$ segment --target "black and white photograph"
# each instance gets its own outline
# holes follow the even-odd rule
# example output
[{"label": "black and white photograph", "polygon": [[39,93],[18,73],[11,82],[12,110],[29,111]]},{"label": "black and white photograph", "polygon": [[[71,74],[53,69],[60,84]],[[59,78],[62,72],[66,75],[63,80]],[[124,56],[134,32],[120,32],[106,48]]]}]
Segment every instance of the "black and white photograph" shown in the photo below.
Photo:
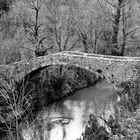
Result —
[{"label": "black and white photograph", "polygon": [[140,140],[140,0],[0,0],[0,140]]}]

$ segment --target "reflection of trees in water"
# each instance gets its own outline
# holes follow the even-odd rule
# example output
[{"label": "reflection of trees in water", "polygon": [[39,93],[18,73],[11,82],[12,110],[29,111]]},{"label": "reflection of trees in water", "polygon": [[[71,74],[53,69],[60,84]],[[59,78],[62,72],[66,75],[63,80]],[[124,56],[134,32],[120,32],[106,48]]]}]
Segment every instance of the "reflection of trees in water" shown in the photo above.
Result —
[{"label": "reflection of trees in water", "polygon": [[[60,133],[62,128],[62,140],[66,138],[66,125],[69,124],[72,119],[73,118],[63,117],[43,117],[43,115],[40,115],[39,117],[34,123],[30,129],[29,127],[27,134],[28,132],[27,136],[28,134],[30,138],[28,139],[33,140],[56,140],[56,138],[59,134],[57,134],[57,131],[58,129]],[[52,138],[52,131],[53,129],[57,135],[56,137],[53,136],[55,138]]]},{"label": "reflection of trees in water", "polygon": [[66,125],[70,123],[70,119],[72,118],[62,118],[62,119],[58,121],[57,119],[57,123],[60,123],[62,128],[63,133],[62,140],[64,140],[66,137]]},{"label": "reflection of trees in water", "polygon": [[[48,140],[52,139],[52,134],[55,140],[56,136],[54,136],[59,134],[62,140],[67,138],[71,135],[74,135],[70,132],[78,133],[76,132],[77,130],[79,135],[79,130],[80,128],[80,133],[82,133],[81,128],[82,126],[82,131],[88,118],[89,114],[93,114],[101,116],[102,118],[106,118],[106,114],[109,115],[108,111],[112,110],[114,99],[112,99],[112,97],[114,98],[114,95],[108,96],[105,98],[107,93],[105,93],[105,96],[100,93],[103,90],[97,90],[95,95],[91,90],[87,95],[88,90],[87,89],[84,93],[85,95],[79,97],[79,95],[75,94],[72,97],[72,99],[70,95],[68,98],[62,99],[62,100],[49,105],[45,110],[43,110],[37,123],[35,123],[34,130],[33,130],[36,135],[38,135],[38,140]],[[77,95],[79,98],[79,100],[77,100]],[[46,137],[46,139],[43,139],[43,137]],[[76,95],[76,101],[75,99],[75,95]],[[35,140],[37,139],[32,139]]]},{"label": "reflection of trees in water", "polygon": [[70,111],[63,102],[56,102],[52,104],[46,108],[46,113],[45,114],[50,117],[53,117],[53,114],[56,118],[56,116],[60,116],[59,117],[67,114],[68,117],[70,114],[71,109]]},{"label": "reflection of trees in water", "polygon": [[[43,131],[47,131],[47,138],[50,139],[51,139],[51,135],[53,128],[55,132],[55,128],[57,132],[58,129],[59,131],[58,134],[61,130],[60,129],[62,129],[62,137],[63,139],[66,138],[66,125],[70,123],[70,122],[73,118],[72,117],[68,117],[68,114],[66,112],[66,106],[63,104],[62,103],[58,105],[57,102],[55,105],[55,103],[50,107],[49,107],[45,110],[46,114],[45,112],[42,116],[41,114],[40,120],[43,120],[42,125],[43,125],[45,126],[41,128],[45,130]],[[54,113],[54,114],[52,113],[53,111]],[[55,140],[56,136],[54,139]],[[59,129],[58,128],[59,125]],[[38,130],[38,127],[37,128]],[[40,130],[40,127],[39,128]]]},{"label": "reflection of trees in water", "polygon": [[[67,133],[66,133],[66,125],[68,125],[72,119],[72,118],[68,118],[68,117],[56,117],[56,118],[52,118],[52,121],[50,123],[55,125],[54,127],[58,125],[60,126],[60,128],[62,128],[62,140],[66,138],[67,135]],[[55,129],[55,128],[54,129]],[[58,134],[59,135],[59,134]],[[54,140],[55,140],[55,139]]]},{"label": "reflection of trees in water", "polygon": [[70,108],[68,109],[66,105],[63,104],[63,102],[59,102],[58,104],[57,102],[53,104],[52,105],[47,107],[46,109],[41,112],[43,113],[40,113],[39,117],[35,122],[32,128],[32,134],[31,139],[34,140],[45,140],[44,137],[48,138],[47,139],[47,140],[51,139],[51,133],[53,129],[56,129],[57,132],[57,126],[61,126],[60,127],[59,131],[62,127],[62,136],[64,140],[66,137],[66,125],[70,123],[70,122],[73,118],[72,117],[68,117],[68,116],[72,116],[72,114],[70,113],[72,110],[72,105],[70,110]]}]

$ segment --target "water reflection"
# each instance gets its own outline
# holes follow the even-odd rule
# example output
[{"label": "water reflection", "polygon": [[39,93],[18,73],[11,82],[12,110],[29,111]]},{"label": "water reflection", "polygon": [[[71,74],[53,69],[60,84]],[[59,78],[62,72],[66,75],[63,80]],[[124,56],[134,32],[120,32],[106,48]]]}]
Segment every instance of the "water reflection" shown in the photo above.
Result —
[{"label": "water reflection", "polygon": [[[113,107],[116,102],[117,102],[117,98],[116,89],[112,86],[106,81],[103,81],[94,86],[77,91],[75,94],[68,97],[60,101],[54,103],[48,106],[40,115],[39,119],[32,128],[28,129],[24,131],[24,135],[26,140],[75,140],[81,136],[82,131],[83,131],[87,121],[89,114],[93,113],[94,114],[107,117],[111,114],[113,113]],[[32,135],[30,135],[34,133],[39,134],[38,139]]]}]

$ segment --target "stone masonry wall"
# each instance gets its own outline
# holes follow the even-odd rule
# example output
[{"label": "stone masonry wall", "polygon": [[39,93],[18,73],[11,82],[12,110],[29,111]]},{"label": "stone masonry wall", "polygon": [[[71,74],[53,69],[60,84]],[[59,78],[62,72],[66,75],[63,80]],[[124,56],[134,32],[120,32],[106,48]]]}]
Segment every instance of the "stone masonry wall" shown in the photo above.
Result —
[{"label": "stone masonry wall", "polygon": [[138,69],[138,68],[140,64],[140,58],[138,57],[125,57],[109,56],[93,54],[90,54],[78,52],[74,52],[70,51],[71,52],[61,52],[45,56],[39,57],[33,59],[17,62],[7,65],[1,65],[0,68],[0,75],[3,76],[7,76],[10,78],[14,78],[17,82],[33,71],[45,67],[53,65],[59,65],[57,64],[64,65],[73,65],[81,68],[86,69],[92,72],[95,72],[96,74],[106,78],[109,82],[116,84],[118,84],[122,82],[122,81],[133,80],[137,77]]}]

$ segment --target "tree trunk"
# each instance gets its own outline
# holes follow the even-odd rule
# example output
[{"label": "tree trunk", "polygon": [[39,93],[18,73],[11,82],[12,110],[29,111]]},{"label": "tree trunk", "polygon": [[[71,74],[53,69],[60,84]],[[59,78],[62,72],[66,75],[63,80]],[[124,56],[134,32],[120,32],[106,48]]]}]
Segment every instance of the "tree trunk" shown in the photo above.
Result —
[{"label": "tree trunk", "polygon": [[123,42],[120,55],[123,56],[124,56],[125,49],[126,43],[126,36],[124,36],[123,41]]},{"label": "tree trunk", "polygon": [[112,55],[120,55],[118,45],[118,40],[119,26],[121,14],[121,8],[123,1],[124,0],[118,0],[118,5],[116,15],[114,17],[114,24],[113,29],[112,44],[113,48],[112,51]]},{"label": "tree trunk", "polygon": [[84,52],[87,53],[88,53],[87,40],[87,35],[83,33],[81,33],[82,41],[82,42],[84,46]]}]

